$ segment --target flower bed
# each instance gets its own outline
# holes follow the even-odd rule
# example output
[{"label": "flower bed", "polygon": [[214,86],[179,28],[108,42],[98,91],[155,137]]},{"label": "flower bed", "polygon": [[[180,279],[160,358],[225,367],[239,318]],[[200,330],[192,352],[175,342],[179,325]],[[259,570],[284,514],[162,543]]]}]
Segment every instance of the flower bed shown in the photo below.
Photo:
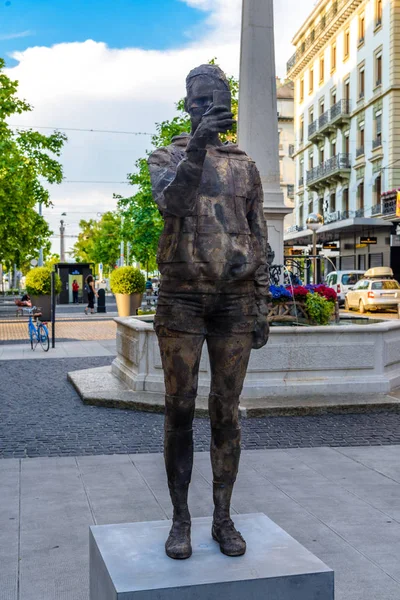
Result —
[{"label": "flower bed", "polygon": [[293,321],[304,322],[316,325],[327,325],[334,316],[337,309],[337,294],[333,289],[321,284],[322,285],[293,286],[270,286],[271,299],[269,317],[269,321]]}]

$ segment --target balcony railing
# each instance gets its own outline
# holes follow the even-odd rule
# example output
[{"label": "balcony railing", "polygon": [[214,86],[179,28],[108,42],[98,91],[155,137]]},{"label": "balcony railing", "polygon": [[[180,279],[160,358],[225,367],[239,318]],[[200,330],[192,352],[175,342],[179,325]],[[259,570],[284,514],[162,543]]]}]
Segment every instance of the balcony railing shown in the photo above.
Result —
[{"label": "balcony railing", "polygon": [[350,100],[342,99],[337,102],[328,110],[323,113],[319,118],[314,120],[308,127],[308,135],[309,139],[321,137],[330,130],[330,131],[334,129],[334,127],[345,121],[350,120],[351,107]]},{"label": "balcony railing", "polygon": [[388,215],[392,215],[396,214],[396,197],[391,197],[389,198],[383,198],[382,201],[382,213],[384,216]]},{"label": "balcony railing", "polygon": [[308,136],[311,137],[318,129],[318,119],[317,119],[310,123],[310,124],[308,127]]},{"label": "balcony railing", "polygon": [[351,211],[347,210],[345,210],[340,212],[340,220],[345,220],[350,218],[351,216]]},{"label": "balcony railing", "polygon": [[355,216],[356,218],[360,218],[364,217],[364,208],[360,208],[355,211]]},{"label": "balcony railing", "polygon": [[339,11],[349,3],[349,0],[337,0],[332,6],[330,10],[323,16],[318,24],[311,32],[292,56],[287,63],[287,71],[289,72],[300,60],[307,51],[318,39],[320,35],[329,30],[332,23],[335,19]]},{"label": "balcony railing", "polygon": [[382,142],[381,137],[377,137],[379,138],[374,139],[372,143],[372,148],[375,149],[381,146],[382,144]]},{"label": "balcony railing", "polygon": [[341,153],[331,158],[317,166],[307,172],[307,185],[313,184],[316,181],[328,178],[333,175],[344,170],[348,171],[351,167],[351,158],[350,154],[345,153]]},{"label": "balcony railing", "polygon": [[371,211],[371,215],[374,216],[383,214],[382,209],[382,205],[380,202],[379,204],[373,205]]},{"label": "balcony railing", "polygon": [[360,158],[359,157],[364,155],[365,154],[364,150],[364,146],[360,146],[360,147],[356,149],[356,158]]}]

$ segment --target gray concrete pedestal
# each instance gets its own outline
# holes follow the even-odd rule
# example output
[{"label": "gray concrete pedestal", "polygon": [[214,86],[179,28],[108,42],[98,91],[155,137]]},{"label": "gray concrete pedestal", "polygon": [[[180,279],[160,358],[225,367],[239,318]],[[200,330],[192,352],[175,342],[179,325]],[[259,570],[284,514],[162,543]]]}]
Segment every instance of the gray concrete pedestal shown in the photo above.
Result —
[{"label": "gray concrete pedestal", "polygon": [[165,521],[99,526],[90,527],[90,600],[334,600],[334,573],[328,567],[263,514],[235,515],[234,522],[246,540],[248,549],[244,557],[230,558],[223,555],[211,537],[211,518],[193,519],[192,530],[193,557],[185,561],[175,561],[165,556],[164,547],[171,523]]}]

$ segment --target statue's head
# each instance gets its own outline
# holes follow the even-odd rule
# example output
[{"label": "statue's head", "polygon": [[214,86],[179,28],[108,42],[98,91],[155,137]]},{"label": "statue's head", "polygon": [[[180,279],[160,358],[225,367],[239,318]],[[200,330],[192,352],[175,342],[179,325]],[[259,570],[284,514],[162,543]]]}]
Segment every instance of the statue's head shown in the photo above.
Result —
[{"label": "statue's head", "polygon": [[213,94],[214,90],[229,91],[229,83],[223,71],[217,65],[205,64],[192,70],[188,75],[186,79],[186,83],[187,95],[185,99],[185,110],[190,114],[192,125],[192,132],[194,132],[198,126],[204,113],[209,109],[213,101]]}]

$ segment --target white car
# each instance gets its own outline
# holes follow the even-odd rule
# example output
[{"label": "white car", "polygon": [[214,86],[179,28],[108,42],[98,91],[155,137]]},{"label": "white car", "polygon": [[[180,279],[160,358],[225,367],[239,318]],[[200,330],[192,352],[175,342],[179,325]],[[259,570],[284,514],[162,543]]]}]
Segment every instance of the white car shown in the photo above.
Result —
[{"label": "white car", "polygon": [[397,308],[400,303],[400,285],[395,279],[361,279],[347,294],[345,300],[345,306],[346,310],[356,309],[363,313],[367,311],[373,311]]},{"label": "white car", "polygon": [[345,301],[345,297],[350,288],[354,286],[359,280],[363,278],[365,271],[357,270],[351,271],[335,271],[328,274],[326,281],[326,286],[334,289],[337,294],[339,304],[343,304]]}]

